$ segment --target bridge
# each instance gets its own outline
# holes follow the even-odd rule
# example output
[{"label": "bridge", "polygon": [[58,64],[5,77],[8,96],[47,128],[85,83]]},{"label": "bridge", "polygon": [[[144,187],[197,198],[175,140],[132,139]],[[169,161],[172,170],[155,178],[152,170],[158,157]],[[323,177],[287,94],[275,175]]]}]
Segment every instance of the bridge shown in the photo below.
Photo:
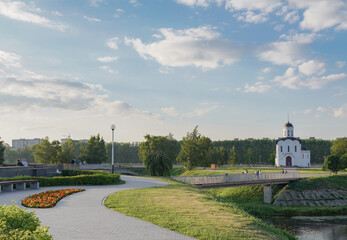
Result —
[{"label": "bridge", "polygon": [[259,175],[251,174],[235,174],[215,175],[193,176],[173,176],[172,179],[178,181],[193,185],[201,189],[210,189],[232,187],[244,186],[259,185],[264,185],[264,203],[272,203],[272,185],[281,184],[287,184],[291,181],[299,179],[301,177],[299,173],[289,173],[285,174],[277,173],[263,173]]}]

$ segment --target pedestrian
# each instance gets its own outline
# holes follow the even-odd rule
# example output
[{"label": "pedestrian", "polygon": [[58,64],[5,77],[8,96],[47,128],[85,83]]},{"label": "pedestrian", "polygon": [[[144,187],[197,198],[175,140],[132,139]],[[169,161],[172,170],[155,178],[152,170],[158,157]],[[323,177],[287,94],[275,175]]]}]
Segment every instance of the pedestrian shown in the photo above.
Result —
[{"label": "pedestrian", "polygon": [[17,160],[17,166],[24,166],[21,160],[19,160],[21,159]]},{"label": "pedestrian", "polygon": [[263,174],[262,173],[260,169],[259,171],[259,175]]},{"label": "pedestrian", "polygon": [[23,159],[21,160],[23,161],[21,161],[24,167],[28,167],[28,164],[25,158]]}]

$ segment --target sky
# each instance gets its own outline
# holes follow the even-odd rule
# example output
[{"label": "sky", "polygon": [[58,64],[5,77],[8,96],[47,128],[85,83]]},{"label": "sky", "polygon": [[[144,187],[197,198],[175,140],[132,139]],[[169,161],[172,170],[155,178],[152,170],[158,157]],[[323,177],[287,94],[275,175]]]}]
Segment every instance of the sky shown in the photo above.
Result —
[{"label": "sky", "polygon": [[324,139],[333,139],[347,135],[347,1],[343,0],[165,0],[51,0],[15,1],[0,0],[0,139],[10,144],[12,139],[49,137],[50,141],[68,137],[75,139],[87,139],[92,135],[100,134],[107,142],[111,141],[111,125],[115,123],[115,142],[142,142],[145,134],[164,135],[171,133],[179,140],[198,125],[199,132],[213,140],[231,140],[235,138],[277,138],[282,136],[283,125],[289,120],[295,127],[295,136],[303,138],[314,137]]}]

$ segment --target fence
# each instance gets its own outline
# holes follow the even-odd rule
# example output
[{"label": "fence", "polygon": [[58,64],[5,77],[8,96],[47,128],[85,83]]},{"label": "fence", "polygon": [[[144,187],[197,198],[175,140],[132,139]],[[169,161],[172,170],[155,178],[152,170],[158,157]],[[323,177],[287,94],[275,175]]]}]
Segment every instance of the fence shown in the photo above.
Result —
[{"label": "fence", "polygon": [[38,166],[29,167],[25,167],[21,166],[17,167],[0,167],[0,177],[5,178],[19,176],[38,176],[36,177],[43,176],[47,177],[49,176],[53,176],[57,175],[57,165],[36,165]]},{"label": "fence", "polygon": [[221,183],[244,182],[274,180],[296,179],[300,178],[300,173],[289,173],[285,174],[277,173],[269,173],[265,174],[263,173],[259,175],[251,174],[240,174],[218,175],[214,175],[192,176],[173,176],[172,179],[189,184],[206,184]]}]

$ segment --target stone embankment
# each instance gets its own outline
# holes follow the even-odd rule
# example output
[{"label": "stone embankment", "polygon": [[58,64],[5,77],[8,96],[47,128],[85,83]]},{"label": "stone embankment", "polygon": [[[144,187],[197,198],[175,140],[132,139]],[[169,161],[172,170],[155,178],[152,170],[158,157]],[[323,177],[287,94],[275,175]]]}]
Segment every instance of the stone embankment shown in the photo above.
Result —
[{"label": "stone embankment", "polygon": [[273,204],[273,205],[278,206],[347,206],[347,191],[345,190],[322,189],[318,190],[303,190],[305,191],[288,190],[286,189],[277,197]]}]

